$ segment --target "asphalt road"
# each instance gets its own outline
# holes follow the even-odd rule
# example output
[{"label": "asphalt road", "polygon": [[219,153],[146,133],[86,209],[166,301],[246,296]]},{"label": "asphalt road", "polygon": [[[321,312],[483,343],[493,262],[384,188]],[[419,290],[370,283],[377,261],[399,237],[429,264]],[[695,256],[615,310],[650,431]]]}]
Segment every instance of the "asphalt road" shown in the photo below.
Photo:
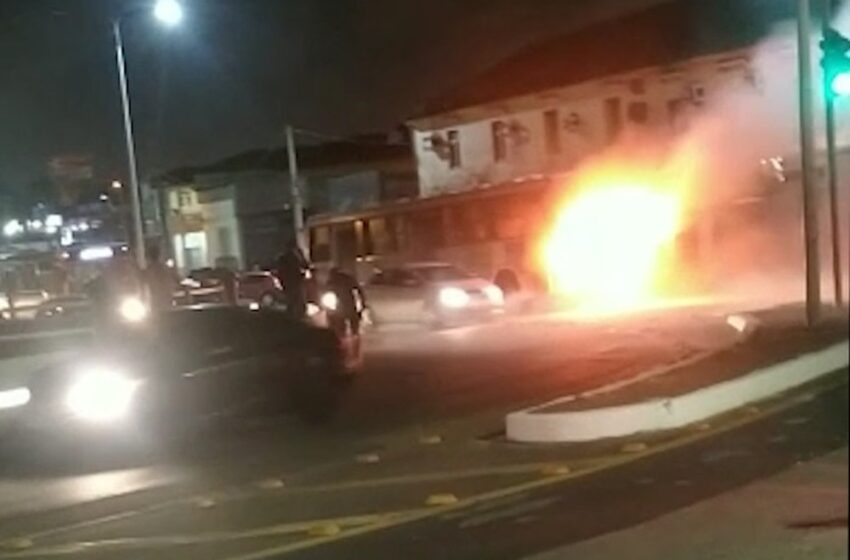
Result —
[{"label": "asphalt road", "polygon": [[[497,437],[504,412],[571,392],[602,386],[656,364],[679,360],[731,340],[721,317],[709,310],[677,310],[613,320],[586,320],[567,315],[540,317],[433,333],[411,330],[372,334],[368,341],[368,369],[347,390],[341,411],[331,426],[308,428],[289,418],[245,416],[224,421],[174,448],[154,449],[144,456],[92,449],[64,451],[47,460],[2,456],[0,464],[0,557],[163,558],[264,558],[286,553],[319,557],[396,557],[401,546],[414,557],[517,557],[640,520],[780,467],[793,454],[755,453],[739,476],[721,476],[710,461],[687,462],[712,451],[676,451],[621,466],[618,441],[603,446],[529,447],[506,444]],[[843,401],[830,392],[829,409],[843,406],[843,424],[829,416],[817,436],[784,447],[799,453],[817,453],[846,435],[846,386]],[[689,479],[686,489],[647,503],[630,499],[634,493],[658,489],[634,487],[637,474],[621,470],[640,468],[662,471],[653,480]],[[528,537],[513,539],[517,514],[535,519],[544,511],[547,524],[527,524]],[[716,445],[729,434],[722,434],[683,447]],[[596,514],[587,516],[563,504],[581,503]],[[773,421],[769,418],[740,429],[744,432]],[[450,510],[434,516],[441,506]],[[500,516],[499,506],[511,512]]]}]

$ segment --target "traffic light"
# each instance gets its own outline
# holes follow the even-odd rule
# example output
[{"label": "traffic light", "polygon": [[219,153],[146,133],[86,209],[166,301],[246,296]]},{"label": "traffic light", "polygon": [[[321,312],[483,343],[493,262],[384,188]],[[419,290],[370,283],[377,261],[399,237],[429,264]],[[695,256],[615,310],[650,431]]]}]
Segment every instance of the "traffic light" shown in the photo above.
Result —
[{"label": "traffic light", "polygon": [[847,54],[850,49],[850,40],[832,28],[825,28],[820,45],[823,54],[821,62],[823,67],[826,90],[826,94],[832,98],[850,95],[850,58]]}]

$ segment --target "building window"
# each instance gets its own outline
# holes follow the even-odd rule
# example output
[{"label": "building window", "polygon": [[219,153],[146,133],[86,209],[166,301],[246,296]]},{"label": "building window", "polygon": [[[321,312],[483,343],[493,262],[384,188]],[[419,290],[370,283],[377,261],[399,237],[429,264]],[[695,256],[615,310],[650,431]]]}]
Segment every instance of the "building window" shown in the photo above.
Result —
[{"label": "building window", "polygon": [[448,153],[449,167],[453,169],[461,167],[461,160],[460,145],[459,132],[456,130],[451,130],[447,132],[448,146]]},{"label": "building window", "polygon": [[605,100],[605,115],[607,139],[609,143],[613,143],[620,134],[622,127],[621,100],[618,98],[609,98]]},{"label": "building window", "polygon": [[325,262],[330,261],[330,230],[328,226],[314,227],[310,232],[310,257],[313,262]]},{"label": "building window", "polygon": [[497,120],[491,123],[491,132],[493,148],[493,157],[495,162],[504,161],[507,157],[508,146],[507,143],[509,131],[505,122]]},{"label": "building window", "polygon": [[370,254],[379,255],[385,255],[391,253],[395,250],[395,239],[394,230],[387,222],[388,218],[374,218],[365,223],[365,231],[369,240],[368,245],[371,251]]},{"label": "building window", "polygon": [[184,207],[192,205],[192,195],[191,191],[185,189],[179,191],[178,196],[178,207]]},{"label": "building window", "polygon": [[561,148],[560,140],[559,114],[557,109],[548,110],[543,113],[545,148],[548,154],[555,154],[559,153]]},{"label": "building window", "polygon": [[631,102],[628,107],[628,119],[630,123],[637,124],[646,124],[649,119],[649,105],[645,102],[642,101],[638,102]]},{"label": "building window", "polygon": [[231,237],[230,228],[224,227],[220,227],[218,230],[219,252],[220,256],[233,256],[233,249],[231,241]]}]

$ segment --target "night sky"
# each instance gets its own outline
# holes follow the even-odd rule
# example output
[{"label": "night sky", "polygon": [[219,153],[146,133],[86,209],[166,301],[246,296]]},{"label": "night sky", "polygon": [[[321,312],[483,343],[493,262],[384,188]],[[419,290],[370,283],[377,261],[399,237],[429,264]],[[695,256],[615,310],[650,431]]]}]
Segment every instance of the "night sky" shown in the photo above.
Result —
[{"label": "night sky", "polygon": [[[425,101],[469,78],[531,42],[568,31],[588,22],[654,2],[643,0],[183,0],[186,16],[181,27],[164,31],[143,11],[125,20],[125,43],[141,176],[146,177],[180,165],[206,162],[249,148],[279,145],[285,122],[335,135],[391,129],[416,112]],[[0,190],[22,186],[45,175],[46,160],[58,154],[92,154],[99,178],[123,177],[125,165],[113,48],[109,27],[110,16],[132,6],[144,8],[145,0],[0,0]]]}]

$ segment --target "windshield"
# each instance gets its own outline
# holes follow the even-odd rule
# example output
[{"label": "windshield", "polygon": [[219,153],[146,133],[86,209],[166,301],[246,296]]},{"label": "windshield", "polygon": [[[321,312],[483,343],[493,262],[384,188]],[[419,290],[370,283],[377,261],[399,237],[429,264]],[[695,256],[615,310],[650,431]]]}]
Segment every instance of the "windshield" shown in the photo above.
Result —
[{"label": "windshield", "polygon": [[439,265],[435,266],[426,266],[413,268],[409,269],[427,282],[442,282],[447,281],[469,279],[470,275],[464,271],[456,267],[447,265]]}]

